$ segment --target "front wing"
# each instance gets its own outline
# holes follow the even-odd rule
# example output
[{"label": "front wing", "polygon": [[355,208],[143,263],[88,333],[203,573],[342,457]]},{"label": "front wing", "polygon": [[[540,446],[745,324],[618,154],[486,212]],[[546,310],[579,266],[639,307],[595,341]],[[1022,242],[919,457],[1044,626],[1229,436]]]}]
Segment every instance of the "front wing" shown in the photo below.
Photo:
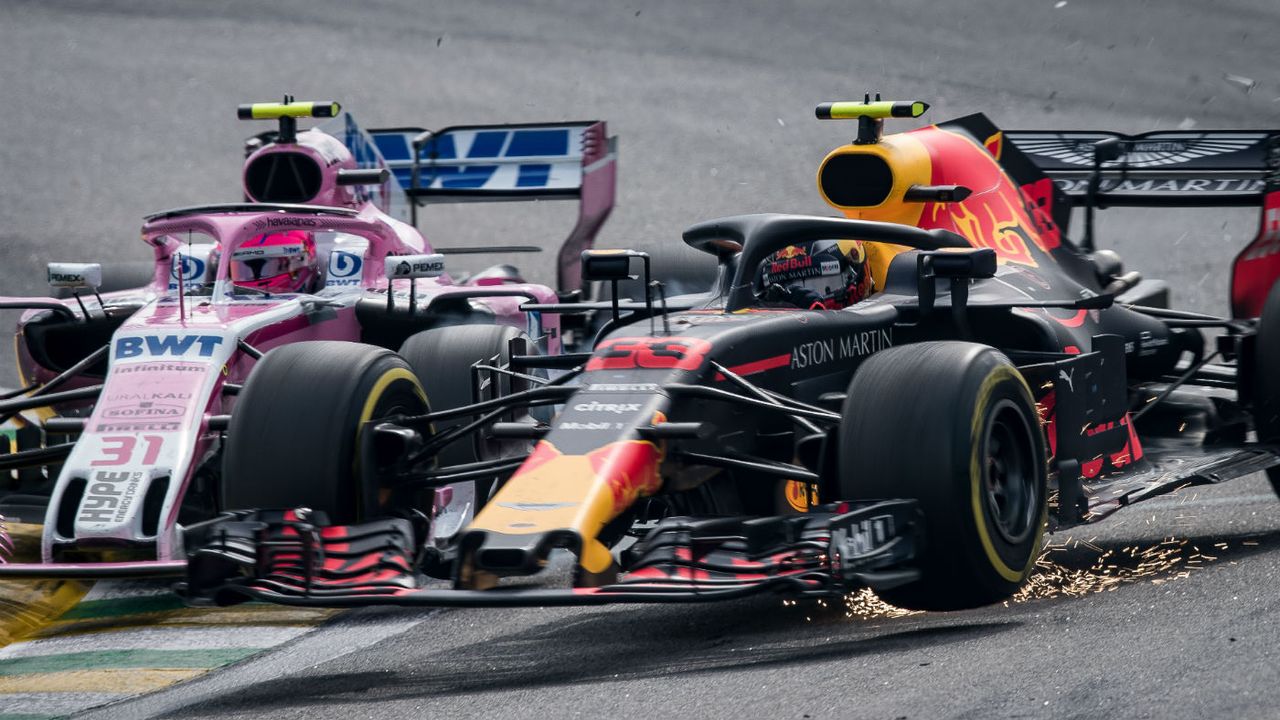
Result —
[{"label": "front wing", "polygon": [[327,526],[310,522],[263,519],[266,513],[231,519],[210,529],[204,543],[191,554],[186,581],[177,587],[192,605],[228,605],[251,600],[303,606],[348,607],[372,605],[493,607],[591,605],[613,603],[695,602],[732,599],[769,590],[792,596],[837,596],[860,588],[888,589],[920,578],[912,563],[922,541],[922,527],[915,501],[894,500],[866,504],[839,512],[760,518],[669,518],[660,522],[623,553],[623,571],[615,581],[596,587],[549,588],[526,585],[503,585],[487,590],[457,589],[432,580],[422,573],[423,556],[417,528],[408,520],[392,519],[351,526]]}]

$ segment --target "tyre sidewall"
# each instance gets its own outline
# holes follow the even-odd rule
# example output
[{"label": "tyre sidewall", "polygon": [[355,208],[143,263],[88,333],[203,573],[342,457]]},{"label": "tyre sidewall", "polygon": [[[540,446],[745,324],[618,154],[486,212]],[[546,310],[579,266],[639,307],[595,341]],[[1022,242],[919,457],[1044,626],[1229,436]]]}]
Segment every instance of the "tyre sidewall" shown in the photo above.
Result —
[{"label": "tyre sidewall", "polygon": [[[968,369],[963,386],[973,391],[960,394],[962,411],[957,413],[955,449],[969,448],[969,453],[954,452],[952,480],[957,483],[955,497],[963,501],[955,513],[962,523],[962,530],[959,534],[971,559],[972,578],[982,583],[989,592],[1001,595],[1014,593],[1028,577],[1035,562],[1046,519],[1044,449],[1043,433],[1039,430],[1034,403],[1025,381],[1000,353],[992,351],[982,354]],[[995,418],[994,410],[1005,402],[1013,404],[1024,422],[1032,453],[1030,461],[1036,469],[1034,502],[1040,509],[1033,521],[1036,526],[1025,539],[1015,544],[1008,542],[999,531],[989,509],[985,495],[985,464],[990,452],[990,434],[987,430]]]}]

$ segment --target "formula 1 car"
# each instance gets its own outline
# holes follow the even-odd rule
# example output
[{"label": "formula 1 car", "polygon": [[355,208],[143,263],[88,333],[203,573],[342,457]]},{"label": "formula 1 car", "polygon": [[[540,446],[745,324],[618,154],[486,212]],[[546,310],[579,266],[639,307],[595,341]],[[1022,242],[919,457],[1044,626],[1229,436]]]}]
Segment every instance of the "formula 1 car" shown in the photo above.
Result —
[{"label": "formula 1 car", "polygon": [[[718,258],[720,281],[706,295],[666,297],[657,285],[643,303],[617,301],[593,351],[553,359],[519,355],[475,366],[478,379],[526,379],[533,368],[569,370],[526,390],[494,393],[467,407],[370,417],[364,426],[365,463],[354,482],[406,492],[500,471],[504,482],[471,523],[446,544],[433,541],[428,518],[393,518],[353,525],[308,508],[261,505],[200,528],[182,590],[192,603],[227,604],[252,599],[295,605],[539,605],[716,600],[767,590],[819,598],[869,586],[895,605],[931,610],[971,607],[1007,598],[1028,579],[1046,530],[1096,521],[1134,502],[1181,487],[1275,469],[1280,461],[1280,254],[1280,132],[1163,133],[1132,137],[1100,133],[1002,132],[981,114],[882,138],[884,118],[920,116],[926,104],[867,101],[820,105],[818,117],[858,121],[858,139],[828,154],[818,172],[819,191],[848,219],[753,214],[701,223],[684,232],[685,242]],[[1264,227],[1234,264],[1233,318],[1167,309],[1167,287],[1123,270],[1115,254],[1093,250],[1091,222],[1081,242],[1067,240],[1069,210],[1119,205],[1265,205]],[[865,246],[876,292],[845,309],[780,306],[761,293],[760,268],[770,257],[799,265],[813,260],[794,247],[821,240],[859,240]],[[478,462],[441,467],[432,458],[453,442],[536,441],[527,458],[485,453]],[[614,282],[630,276],[641,253],[593,251],[582,257],[586,277]],[[576,555],[571,586],[537,587],[512,580],[544,572],[558,548]],[[509,418],[543,405],[559,409],[549,422]],[[290,359],[286,348],[264,359],[258,375]],[[530,303],[527,311],[572,312],[570,306]],[[284,382],[279,397],[302,397],[307,388]],[[469,418],[441,433],[434,423]]]},{"label": "formula 1 car", "polygon": [[[506,263],[460,279],[444,273],[444,252],[516,252],[528,247],[433,248],[412,225],[419,202],[581,198],[581,215],[562,252],[574,257],[590,246],[614,199],[614,147],[603,122],[450,128],[433,134],[416,128],[364,131],[336,104],[286,100],[240,107],[240,118],[278,120],[279,130],[252,138],[243,173],[245,203],[175,209],[147,217],[141,235],[156,257],[148,286],[100,294],[103,270],[99,264],[50,263],[49,284],[72,291],[69,299],[0,297],[0,308],[25,310],[15,335],[23,387],[0,397],[0,421],[16,419],[28,444],[0,457],[0,518],[44,525],[40,563],[5,563],[7,545],[0,541],[0,576],[129,577],[181,574],[185,562],[184,527],[231,509],[275,503],[320,502],[327,491],[333,516],[352,522],[378,517],[388,497],[352,495],[343,471],[361,455],[352,418],[426,410],[427,396],[438,409],[470,404],[473,363],[520,353],[557,355],[562,349],[558,314],[522,311],[519,304],[557,302],[556,290],[526,282]],[[395,500],[401,507],[422,507],[459,527],[471,518],[479,501],[471,480]],[[271,400],[271,379],[248,384],[265,352],[284,347],[300,349],[307,357],[287,372],[308,386],[308,397]],[[261,422],[291,427],[299,433],[286,443],[264,448],[255,437]],[[341,397],[334,416],[317,414],[316,397]],[[560,276],[565,289],[579,285],[576,262]],[[442,456],[456,463],[475,459],[460,445]],[[433,341],[443,326],[454,326],[447,347]],[[314,129],[298,132],[298,119],[325,118]],[[324,492],[291,496],[298,483]],[[271,409],[260,418],[245,415],[265,402]]]}]

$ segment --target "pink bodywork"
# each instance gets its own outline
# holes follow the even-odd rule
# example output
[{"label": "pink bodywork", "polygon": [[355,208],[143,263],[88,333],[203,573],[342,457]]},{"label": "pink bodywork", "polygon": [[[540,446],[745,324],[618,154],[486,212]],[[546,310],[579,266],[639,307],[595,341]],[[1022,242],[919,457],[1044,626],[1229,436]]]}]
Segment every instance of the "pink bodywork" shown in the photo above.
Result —
[{"label": "pink bodywork", "polygon": [[[243,384],[256,362],[240,343],[262,352],[283,344],[307,340],[361,340],[355,304],[371,296],[385,299],[388,292],[404,303],[412,282],[418,309],[441,297],[460,296],[491,311],[494,321],[545,336],[547,353],[560,353],[559,316],[530,316],[519,309],[525,302],[554,303],[558,297],[551,288],[483,274],[471,282],[457,283],[448,276],[389,282],[383,264],[388,256],[429,254],[432,248],[415,228],[388,215],[390,185],[365,189],[338,184],[337,172],[356,166],[345,147],[327,134],[300,133],[297,145],[263,147],[258,154],[282,151],[309,153],[322,162],[326,177],[313,209],[301,206],[217,206],[154,216],[142,227],[142,240],[152,246],[157,268],[150,287],[102,295],[104,303],[139,302],[143,305],[114,332],[103,390],[58,478],[44,527],[41,564],[5,564],[0,552],[0,575],[141,576],[180,570],[183,554],[177,516],[185,491],[199,465],[215,451],[219,434],[209,428],[209,418],[231,413],[235,396],[224,393],[226,383]],[[358,284],[319,291],[317,295],[256,296],[236,293],[228,277],[229,257],[242,243],[261,233],[289,230],[341,234],[366,240]],[[214,239],[222,256],[209,294],[187,295],[169,290],[170,274],[190,232]],[[100,563],[55,562],[55,547],[88,541],[98,547],[139,540],[155,543],[155,560]],[[140,532],[143,500],[151,481],[168,478],[162,515],[154,537]],[[72,481],[85,483],[72,537],[60,537],[56,517],[61,498]],[[19,329],[18,360],[25,382],[46,382],[57,374],[37,364],[22,341]],[[80,317],[80,305],[74,300],[0,298],[48,307],[62,305]],[[81,297],[90,314],[103,311],[97,298]],[[61,389],[94,384],[92,379],[76,378]],[[42,311],[36,309],[25,313],[23,323]]]}]

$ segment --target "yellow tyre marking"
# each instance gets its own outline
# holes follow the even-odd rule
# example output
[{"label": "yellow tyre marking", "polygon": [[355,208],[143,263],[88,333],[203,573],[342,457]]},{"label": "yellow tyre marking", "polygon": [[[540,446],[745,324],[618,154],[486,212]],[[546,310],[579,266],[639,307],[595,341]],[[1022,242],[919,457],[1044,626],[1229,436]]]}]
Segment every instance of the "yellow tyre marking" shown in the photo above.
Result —
[{"label": "yellow tyre marking", "polygon": [[[371,420],[376,404],[388,387],[397,380],[404,380],[410,382],[414,392],[427,407],[428,402],[425,392],[416,376],[410,371],[404,368],[392,368],[381,375],[375,383],[366,397],[359,419],[358,427],[362,427],[367,422]],[[390,491],[383,487],[379,491],[378,503],[385,503],[390,497]],[[354,454],[355,461],[352,468],[353,474],[358,472],[360,467],[359,443]]]},{"label": "yellow tyre marking", "polygon": [[372,414],[377,402],[390,384],[398,380],[405,380],[410,382],[416,395],[426,404],[427,397],[418,380],[407,368],[392,368],[381,375],[375,383],[366,398],[360,417],[361,424],[372,419]]},{"label": "yellow tyre marking", "polygon": [[985,378],[978,392],[978,398],[971,424],[971,460],[970,467],[971,489],[971,506],[980,541],[989,563],[1008,582],[1020,583],[1026,578],[1034,564],[1044,522],[1047,505],[1041,497],[1042,513],[1037,523],[1039,528],[1035,542],[1025,567],[1020,571],[1009,567],[997,553],[987,530],[981,501],[982,467],[980,455],[981,445],[980,436],[983,429],[985,411],[990,402],[992,389],[1003,379],[1012,378],[1021,385],[1027,397],[1032,397],[1024,379],[1010,367],[1001,365]]}]

